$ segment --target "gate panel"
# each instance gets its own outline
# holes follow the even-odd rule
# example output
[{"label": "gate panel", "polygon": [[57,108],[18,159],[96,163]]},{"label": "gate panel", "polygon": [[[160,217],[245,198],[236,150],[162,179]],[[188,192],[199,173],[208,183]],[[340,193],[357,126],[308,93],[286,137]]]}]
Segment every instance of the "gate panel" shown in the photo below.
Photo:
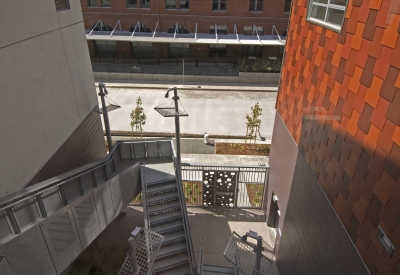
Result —
[{"label": "gate panel", "polygon": [[206,207],[211,207],[215,206],[215,200],[214,202],[215,194],[215,187],[214,178],[215,172],[213,171],[205,171],[207,170],[203,171],[203,206]]}]

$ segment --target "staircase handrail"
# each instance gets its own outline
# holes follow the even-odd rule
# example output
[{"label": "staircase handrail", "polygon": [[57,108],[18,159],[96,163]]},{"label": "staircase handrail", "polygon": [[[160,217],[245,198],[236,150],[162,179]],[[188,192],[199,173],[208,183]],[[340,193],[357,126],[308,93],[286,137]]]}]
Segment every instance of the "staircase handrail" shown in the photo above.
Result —
[{"label": "staircase handrail", "polygon": [[184,229],[185,227],[185,232],[187,248],[189,253],[189,260],[191,268],[191,269],[192,274],[194,269],[195,271],[195,258],[194,254],[192,241],[189,224],[188,219],[187,208],[184,196],[184,192],[182,184],[182,179],[181,175],[179,175],[176,163],[176,157],[174,154],[173,159],[174,164],[178,190],[178,195],[181,202],[181,208],[183,223]]},{"label": "staircase handrail", "polygon": [[146,167],[144,162],[142,160],[143,164],[141,163],[141,175],[142,195],[142,202],[144,217],[144,223],[145,227],[147,230],[151,230],[150,225],[150,218],[149,209],[147,208],[148,202],[147,193],[146,174]]},{"label": "staircase handrail", "polygon": [[200,237],[200,242],[199,257],[197,269],[197,275],[201,275],[203,274],[203,270],[204,254],[205,236],[203,235],[201,236]]}]

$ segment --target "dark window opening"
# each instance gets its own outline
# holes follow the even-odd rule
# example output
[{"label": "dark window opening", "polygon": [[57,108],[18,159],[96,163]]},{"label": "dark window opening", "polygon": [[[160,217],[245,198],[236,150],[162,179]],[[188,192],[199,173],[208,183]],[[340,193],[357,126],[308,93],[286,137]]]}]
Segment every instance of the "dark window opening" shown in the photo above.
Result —
[{"label": "dark window opening", "polygon": [[[189,34],[189,33],[186,27],[182,26],[183,25],[178,25],[177,32],[177,33],[188,34]],[[167,32],[170,33],[175,33],[176,25],[174,25],[170,27]]]},{"label": "dark window opening", "polygon": [[261,46],[257,45],[243,45],[242,52],[243,56],[248,56],[261,57],[262,53],[262,49]]},{"label": "dark window opening", "polygon": [[265,29],[264,27],[260,27],[254,28],[254,26],[245,26],[244,29],[244,35],[252,35],[256,36],[258,32],[259,37],[260,36],[263,36],[265,31]]},{"label": "dark window opening", "polygon": [[190,49],[189,44],[183,43],[169,43],[168,46],[168,53],[170,57],[184,57],[189,56]]},{"label": "dark window opening", "polygon": [[140,23],[137,23],[131,26],[130,30],[128,31],[133,32],[135,29],[135,33],[138,32],[151,32],[150,28],[145,24],[143,23],[138,22]]},{"label": "dark window opening", "polygon": [[[226,35],[228,34],[228,27],[226,26],[217,26],[217,34]],[[209,33],[211,34],[215,34],[215,25],[211,25],[213,26],[210,26],[210,30]]]},{"label": "dark window opening", "polygon": [[226,56],[227,50],[226,44],[210,44],[209,47],[209,57],[222,57]]},{"label": "dark window opening", "polygon": [[226,10],[226,0],[213,0],[213,10]]},{"label": "dark window opening", "polygon": [[95,42],[95,50],[96,56],[111,57],[115,57],[117,53],[116,42],[116,41],[97,40]]},{"label": "dark window opening", "polygon": [[166,0],[166,9],[176,9],[176,1],[174,0]]},{"label": "dark window opening", "polygon": [[111,0],[101,0],[101,2],[102,6],[111,7]]},{"label": "dark window opening", "polygon": [[132,56],[135,58],[154,58],[153,44],[150,42],[132,42]]},{"label": "dark window opening", "polygon": [[114,29],[107,23],[102,21],[97,24],[97,25],[96,24],[92,26],[92,30],[95,25],[97,26],[94,28],[94,31],[111,31]]},{"label": "dark window opening", "polygon": [[136,9],[137,5],[137,0],[127,0],[127,6],[130,7],[135,7]]},{"label": "dark window opening", "polygon": [[180,5],[179,6],[180,9],[189,9],[189,2],[191,1],[187,0],[179,0]]},{"label": "dark window opening", "polygon": [[151,6],[150,0],[141,0],[141,8],[150,8]]},{"label": "dark window opening", "polygon": [[280,211],[278,205],[278,201],[276,200],[274,200],[274,194],[272,194],[270,209],[268,217],[267,226],[274,228],[278,228],[279,221],[280,217]]},{"label": "dark window opening", "polygon": [[284,8],[284,12],[290,12],[291,4],[291,0],[285,0]]},{"label": "dark window opening", "polygon": [[249,9],[249,11],[262,11],[263,9],[263,0],[250,0]]},{"label": "dark window opening", "polygon": [[67,0],[55,0],[56,11],[57,10],[62,10],[71,8],[69,6],[69,1]]},{"label": "dark window opening", "polygon": [[88,6],[98,6],[98,1],[96,0],[88,0]]}]

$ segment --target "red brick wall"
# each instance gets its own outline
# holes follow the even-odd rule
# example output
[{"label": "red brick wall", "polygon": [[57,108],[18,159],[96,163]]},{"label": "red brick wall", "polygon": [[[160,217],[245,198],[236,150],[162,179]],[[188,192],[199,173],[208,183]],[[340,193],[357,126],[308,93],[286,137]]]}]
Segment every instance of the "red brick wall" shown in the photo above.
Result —
[{"label": "red brick wall", "polygon": [[131,58],[132,56],[132,46],[131,42],[121,41],[116,41],[117,54],[118,58]]},{"label": "red brick wall", "polygon": [[400,0],[349,0],[344,26],[340,34],[306,21],[308,0],[293,0],[292,12],[277,104],[278,111],[309,164],[311,168],[369,269],[373,274],[394,274],[395,266],[400,262],[400,250],[396,249],[390,258],[386,255],[376,236],[377,229],[380,225],[396,248],[400,248],[400,88],[400,26]]},{"label": "red brick wall", "polygon": [[87,0],[81,0],[85,28],[89,29],[100,19],[114,27],[118,20],[121,20],[121,25],[123,30],[127,30],[138,21],[145,23],[153,31],[158,20],[159,21],[160,31],[165,32],[173,25],[177,22],[187,28],[191,33],[195,32],[196,22],[198,25],[198,32],[204,33],[208,33],[210,25],[218,24],[228,26],[228,32],[232,34],[236,23],[239,33],[243,33],[244,26],[250,26],[254,24],[265,27],[265,33],[269,35],[272,31],[272,25],[275,25],[280,33],[287,29],[288,14],[283,13],[284,7],[284,0],[264,0],[263,12],[249,12],[249,0],[227,0],[227,11],[212,11],[212,0],[190,0],[190,10],[165,10],[165,0],[151,0],[151,9],[133,8],[127,8],[126,4],[126,0],[112,0],[112,7],[87,7]]}]

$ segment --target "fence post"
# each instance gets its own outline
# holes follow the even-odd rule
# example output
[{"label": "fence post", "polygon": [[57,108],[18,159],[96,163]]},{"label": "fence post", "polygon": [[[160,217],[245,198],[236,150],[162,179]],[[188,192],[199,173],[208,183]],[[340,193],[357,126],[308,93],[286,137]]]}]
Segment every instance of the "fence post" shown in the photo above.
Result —
[{"label": "fence post", "polygon": [[238,193],[239,187],[240,171],[240,167],[239,166],[238,171],[236,175],[236,182],[235,193],[234,198],[235,204],[234,206],[236,210],[237,208],[238,195],[239,191]]},{"label": "fence post", "polygon": [[21,230],[15,217],[15,215],[11,207],[10,207],[6,209],[6,213],[8,217],[12,227],[15,234],[20,234],[21,232]]}]

